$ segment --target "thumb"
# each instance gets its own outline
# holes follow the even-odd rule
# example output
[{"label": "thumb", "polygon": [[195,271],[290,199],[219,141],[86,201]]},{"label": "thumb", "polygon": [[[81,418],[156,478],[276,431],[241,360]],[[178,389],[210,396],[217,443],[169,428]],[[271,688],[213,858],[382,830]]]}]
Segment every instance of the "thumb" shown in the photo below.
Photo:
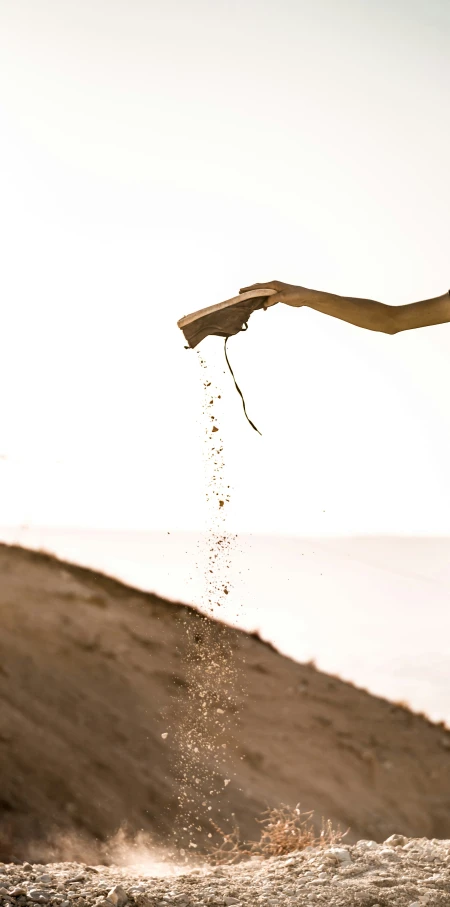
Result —
[{"label": "thumb", "polygon": [[277,294],[271,296],[267,298],[263,306],[264,310],[267,310],[267,308],[276,304],[277,303],[282,301],[282,299],[281,295]]}]

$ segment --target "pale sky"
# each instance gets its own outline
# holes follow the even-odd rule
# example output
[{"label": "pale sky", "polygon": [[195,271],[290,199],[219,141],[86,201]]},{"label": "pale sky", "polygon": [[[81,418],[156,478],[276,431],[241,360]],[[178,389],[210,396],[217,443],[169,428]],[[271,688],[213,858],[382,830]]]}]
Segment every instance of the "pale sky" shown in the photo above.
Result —
[{"label": "pale sky", "polygon": [[[186,350],[176,321],[188,312],[233,296],[243,284],[274,279],[399,304],[444,293],[450,286],[450,124],[450,6],[446,0],[267,0],[163,0],[0,0],[0,211],[2,323],[0,369],[0,523],[133,528],[195,528],[205,523],[200,370],[196,353]],[[307,534],[362,533],[450,533],[450,324],[393,336],[367,332],[310,311],[278,306],[252,316],[248,333],[229,340],[229,352],[251,416],[264,435],[259,438],[247,424],[229,374],[224,374],[223,341],[211,337],[201,347],[223,392],[221,421],[232,500],[229,510],[230,529]]]}]

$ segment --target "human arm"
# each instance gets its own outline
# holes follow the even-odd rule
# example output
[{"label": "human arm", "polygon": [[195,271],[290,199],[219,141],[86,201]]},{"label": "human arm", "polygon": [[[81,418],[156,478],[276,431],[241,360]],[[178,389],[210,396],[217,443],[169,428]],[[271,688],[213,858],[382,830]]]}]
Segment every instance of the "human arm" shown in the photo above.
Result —
[{"label": "human arm", "polygon": [[270,281],[241,289],[240,293],[253,289],[268,288],[276,290],[276,294],[268,299],[266,308],[276,303],[281,302],[296,307],[306,306],[359,327],[388,334],[395,334],[402,331],[450,322],[450,291],[441,296],[404,305],[394,306],[372,300],[341,296],[329,293],[283,283],[279,281]]}]

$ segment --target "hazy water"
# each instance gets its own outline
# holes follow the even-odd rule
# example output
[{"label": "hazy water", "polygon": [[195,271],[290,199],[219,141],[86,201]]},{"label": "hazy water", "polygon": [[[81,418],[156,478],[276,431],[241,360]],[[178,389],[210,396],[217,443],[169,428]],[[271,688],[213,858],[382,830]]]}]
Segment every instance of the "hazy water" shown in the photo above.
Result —
[{"label": "hazy water", "polygon": [[[448,678],[450,659],[450,539],[396,537],[309,539],[241,535],[236,541],[232,555],[230,595],[218,616],[247,630],[257,630],[286,654],[298,660],[315,659],[318,666],[388,698],[408,701],[411,707],[437,720],[450,720],[450,684]],[[207,555],[204,537],[187,532],[143,531],[90,531],[16,528],[0,530],[0,539],[49,550],[70,561],[100,569],[131,584],[186,603],[199,604],[204,590]]]}]

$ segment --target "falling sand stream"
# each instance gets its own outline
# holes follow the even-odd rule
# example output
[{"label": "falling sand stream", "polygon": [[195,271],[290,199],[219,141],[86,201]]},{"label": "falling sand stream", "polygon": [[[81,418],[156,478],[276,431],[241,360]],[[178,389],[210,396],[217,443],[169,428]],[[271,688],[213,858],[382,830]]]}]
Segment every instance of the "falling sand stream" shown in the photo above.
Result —
[{"label": "falling sand stream", "polygon": [[226,480],[223,440],[217,414],[220,409],[221,394],[209,378],[206,360],[197,352],[203,387],[202,422],[208,527],[204,549],[199,551],[198,568],[203,570],[204,582],[200,620],[184,620],[184,628],[188,637],[185,658],[187,690],[182,713],[173,734],[178,754],[176,772],[179,779],[178,812],[175,830],[175,842],[180,856],[186,858],[195,852],[204,836],[213,837],[214,829],[211,816],[221,814],[226,822],[230,817],[230,810],[227,806],[227,786],[233,783],[232,771],[227,778],[225,766],[230,764],[230,756],[235,745],[233,737],[233,723],[237,720],[239,683],[239,674],[229,629],[220,623],[222,608],[230,591],[229,579],[232,550],[236,537],[226,531],[226,513],[231,491]]}]

